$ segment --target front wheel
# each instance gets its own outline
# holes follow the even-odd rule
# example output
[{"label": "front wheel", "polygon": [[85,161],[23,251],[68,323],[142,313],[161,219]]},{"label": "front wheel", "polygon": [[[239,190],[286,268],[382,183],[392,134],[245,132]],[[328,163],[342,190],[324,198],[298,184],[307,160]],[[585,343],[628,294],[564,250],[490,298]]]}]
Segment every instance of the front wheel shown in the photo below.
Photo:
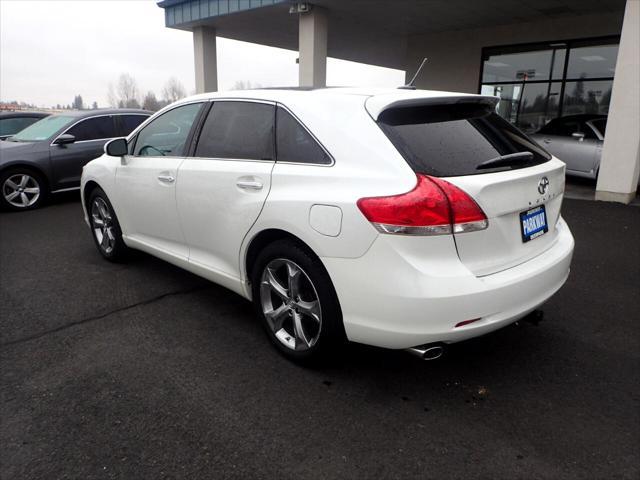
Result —
[{"label": "front wheel", "polygon": [[291,359],[299,361],[311,361],[326,360],[329,356],[339,354],[346,342],[340,307],[334,288],[328,274],[318,259],[295,242],[286,240],[276,242],[266,247],[257,258],[252,277],[252,288],[253,300],[257,315],[261,318],[268,336],[281,353]]},{"label": "front wheel", "polygon": [[122,234],[118,220],[114,210],[104,191],[99,188],[95,188],[91,193],[87,203],[92,235],[96,246],[101,255],[109,261],[117,262],[125,260],[128,257],[129,251],[122,238]]}]

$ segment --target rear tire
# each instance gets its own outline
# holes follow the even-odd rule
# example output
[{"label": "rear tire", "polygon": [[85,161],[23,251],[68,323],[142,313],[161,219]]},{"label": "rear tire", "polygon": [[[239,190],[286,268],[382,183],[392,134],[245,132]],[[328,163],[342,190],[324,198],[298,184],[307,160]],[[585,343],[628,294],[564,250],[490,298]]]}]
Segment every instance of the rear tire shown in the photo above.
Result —
[{"label": "rear tire", "polygon": [[252,290],[253,302],[256,314],[261,320],[269,339],[282,354],[292,360],[304,363],[313,363],[326,362],[331,357],[338,357],[347,342],[338,299],[328,273],[318,258],[299,244],[291,240],[279,240],[269,245],[259,254],[252,272]]},{"label": "rear tire", "polygon": [[0,174],[0,205],[3,210],[18,211],[24,211],[38,208],[45,203],[48,193],[48,189],[47,184],[42,175],[35,171],[24,167],[17,167],[7,169]]},{"label": "rear tire", "polygon": [[87,210],[89,219],[91,226],[91,231],[94,242],[100,254],[106,259],[113,262],[121,262],[129,258],[130,250],[123,241],[121,229],[115,212],[106,194],[101,188],[97,187],[90,194],[87,203]]}]

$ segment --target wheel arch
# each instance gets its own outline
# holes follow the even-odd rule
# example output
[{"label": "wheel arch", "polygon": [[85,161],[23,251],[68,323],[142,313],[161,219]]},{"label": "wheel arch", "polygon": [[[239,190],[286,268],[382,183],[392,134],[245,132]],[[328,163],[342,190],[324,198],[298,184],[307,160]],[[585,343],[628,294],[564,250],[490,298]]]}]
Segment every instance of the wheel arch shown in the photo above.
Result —
[{"label": "wheel arch", "polygon": [[299,245],[319,261],[322,266],[327,269],[312,248],[305,242],[297,236],[284,230],[275,228],[270,228],[258,232],[250,241],[245,251],[244,262],[242,269],[248,284],[250,283],[252,271],[256,261],[261,251],[270,244],[282,240],[291,240]]},{"label": "wheel arch", "polygon": [[85,184],[82,190],[82,195],[83,203],[88,213],[88,202],[90,194],[97,188],[101,188],[99,184],[95,181],[94,180],[90,180],[85,183]]}]

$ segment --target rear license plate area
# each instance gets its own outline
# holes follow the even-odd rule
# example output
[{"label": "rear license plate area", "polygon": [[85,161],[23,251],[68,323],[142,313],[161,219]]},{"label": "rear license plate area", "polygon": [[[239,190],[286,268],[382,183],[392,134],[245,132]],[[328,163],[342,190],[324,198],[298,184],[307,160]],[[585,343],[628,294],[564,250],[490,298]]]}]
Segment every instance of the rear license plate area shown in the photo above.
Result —
[{"label": "rear license plate area", "polygon": [[548,232],[548,228],[546,210],[544,204],[520,213],[520,229],[523,243],[528,242]]}]

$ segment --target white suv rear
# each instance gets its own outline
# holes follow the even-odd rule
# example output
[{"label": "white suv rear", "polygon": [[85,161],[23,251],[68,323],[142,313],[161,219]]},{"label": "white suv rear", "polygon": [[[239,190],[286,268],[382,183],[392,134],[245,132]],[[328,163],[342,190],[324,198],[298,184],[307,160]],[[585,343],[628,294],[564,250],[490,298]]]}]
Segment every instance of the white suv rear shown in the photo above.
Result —
[{"label": "white suv rear", "polygon": [[130,248],[143,250],[229,288],[253,302],[271,340],[284,353],[293,359],[310,359],[330,354],[347,340],[394,349],[418,347],[418,351],[484,334],[522,318],[552,296],[567,279],[574,241],[560,214],[564,185],[564,165],[494,113],[496,98],[440,92],[395,90],[325,89],[312,91],[264,90],[199,95],[169,106],[144,123],[126,139],[115,140],[106,147],[107,154],[85,166],[82,181],[83,205],[99,251],[109,260],[122,260]]}]

